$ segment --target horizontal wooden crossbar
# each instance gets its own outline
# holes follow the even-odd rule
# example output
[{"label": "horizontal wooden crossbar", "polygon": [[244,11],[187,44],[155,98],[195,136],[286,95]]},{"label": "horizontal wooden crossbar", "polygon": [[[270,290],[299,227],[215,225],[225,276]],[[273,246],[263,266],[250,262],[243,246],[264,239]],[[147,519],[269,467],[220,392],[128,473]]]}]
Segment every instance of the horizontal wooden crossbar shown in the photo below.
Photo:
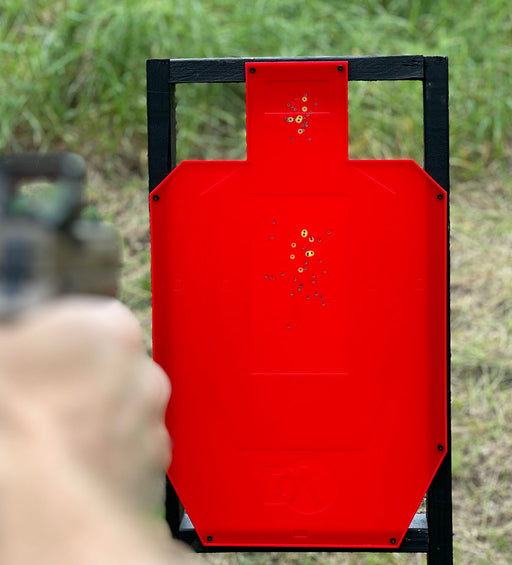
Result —
[{"label": "horizontal wooden crossbar", "polygon": [[422,80],[424,76],[424,56],[349,57],[341,56],[339,57],[306,57],[284,58],[230,58],[208,59],[169,59],[169,82],[174,84],[187,83],[208,83],[245,82],[245,62],[314,61],[329,61],[346,60],[350,63],[348,76],[349,80],[371,81],[382,80]]}]

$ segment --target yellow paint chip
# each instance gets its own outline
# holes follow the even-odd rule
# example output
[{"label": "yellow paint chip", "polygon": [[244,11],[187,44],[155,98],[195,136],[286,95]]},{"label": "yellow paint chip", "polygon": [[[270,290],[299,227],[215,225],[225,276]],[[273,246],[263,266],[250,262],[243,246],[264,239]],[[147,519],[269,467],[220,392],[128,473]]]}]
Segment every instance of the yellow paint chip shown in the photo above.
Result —
[{"label": "yellow paint chip", "polygon": [[310,242],[314,242],[314,237],[312,236],[310,236],[309,239]]},{"label": "yellow paint chip", "polygon": [[314,255],[314,251],[312,250],[308,250],[309,251],[306,251],[305,255],[307,256],[305,257],[310,257]]},{"label": "yellow paint chip", "polygon": [[307,100],[307,96],[303,96],[302,99],[303,102],[306,102]]},{"label": "yellow paint chip", "polygon": [[307,106],[303,106],[302,109],[303,112],[307,112],[308,110]]},{"label": "yellow paint chip", "polygon": [[304,129],[298,129],[298,133],[300,134],[304,133]]},{"label": "yellow paint chip", "polygon": [[293,122],[294,120],[294,118],[292,117],[287,117],[286,120],[288,122]]},{"label": "yellow paint chip", "polygon": [[301,267],[299,267],[298,270],[298,272],[302,273],[304,269]]},{"label": "yellow paint chip", "polygon": [[293,259],[291,260],[295,259],[295,255],[293,254],[291,254],[290,257],[290,259]]},{"label": "yellow paint chip", "polygon": [[295,119],[295,120],[297,123],[301,123],[303,121],[303,117],[302,115],[298,115]]},{"label": "yellow paint chip", "polygon": [[303,237],[307,237],[308,233],[307,229],[303,229],[301,232],[301,236]]},{"label": "yellow paint chip", "polygon": [[291,247],[295,248],[296,247],[296,243],[294,241],[292,244],[291,242]]}]

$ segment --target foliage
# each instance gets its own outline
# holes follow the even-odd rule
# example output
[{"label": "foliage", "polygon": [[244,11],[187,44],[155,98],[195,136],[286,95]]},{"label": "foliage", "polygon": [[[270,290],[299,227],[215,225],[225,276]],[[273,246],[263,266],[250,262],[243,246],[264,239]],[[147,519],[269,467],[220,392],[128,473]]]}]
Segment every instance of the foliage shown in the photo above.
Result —
[{"label": "foliage", "polygon": [[[149,58],[184,57],[348,55],[404,54],[446,55],[450,57],[451,83],[452,164],[457,178],[465,178],[495,159],[503,159],[512,134],[512,43],[512,17],[506,1],[495,0],[477,4],[468,0],[429,2],[422,0],[369,0],[341,5],[333,0],[256,0],[250,3],[233,0],[126,0],[115,3],[104,0],[36,0],[28,3],[17,0],[4,0],[0,18],[1,53],[0,150],[68,148],[81,151],[100,168],[115,164],[129,170],[143,170],[146,149],[145,86],[145,60]],[[178,88],[181,158],[244,157],[244,90],[242,85],[187,86]],[[350,83],[353,156],[418,156],[417,143],[421,125],[421,113],[415,93],[400,85],[377,91],[369,85]]]}]

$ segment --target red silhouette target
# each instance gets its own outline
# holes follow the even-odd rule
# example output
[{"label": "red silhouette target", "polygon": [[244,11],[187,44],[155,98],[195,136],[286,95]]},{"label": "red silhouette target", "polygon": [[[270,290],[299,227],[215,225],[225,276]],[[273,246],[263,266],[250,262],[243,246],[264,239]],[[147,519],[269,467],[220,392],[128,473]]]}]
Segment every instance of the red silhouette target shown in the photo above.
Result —
[{"label": "red silhouette target", "polygon": [[308,63],[252,63],[247,66],[247,161],[182,162],[151,194],[152,263],[155,360],[166,370],[174,387],[166,421],[175,445],[169,476],[204,546],[398,547],[444,455],[447,438],[446,401],[446,192],[411,160],[352,160],[348,158],[347,62]]}]

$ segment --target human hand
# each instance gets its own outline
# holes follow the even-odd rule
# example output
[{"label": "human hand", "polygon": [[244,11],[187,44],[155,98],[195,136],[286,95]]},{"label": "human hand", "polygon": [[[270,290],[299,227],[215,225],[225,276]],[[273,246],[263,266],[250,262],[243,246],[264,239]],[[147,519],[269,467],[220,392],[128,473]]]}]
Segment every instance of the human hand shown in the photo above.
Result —
[{"label": "human hand", "polygon": [[[170,440],[164,425],[164,415],[171,388],[164,373],[145,353],[140,328],[132,314],[118,302],[99,298],[77,297],[58,300],[0,328],[0,452],[9,455],[0,461],[0,529],[4,532],[23,528],[25,536],[33,521],[34,532],[50,528],[46,542],[55,533],[50,526],[57,524],[61,536],[66,530],[66,526],[96,531],[99,524],[104,530],[106,521],[117,526],[117,531],[131,531],[135,539],[157,521],[163,536],[161,505],[163,499],[164,469],[170,462]],[[134,541],[124,539],[125,549]]]}]

